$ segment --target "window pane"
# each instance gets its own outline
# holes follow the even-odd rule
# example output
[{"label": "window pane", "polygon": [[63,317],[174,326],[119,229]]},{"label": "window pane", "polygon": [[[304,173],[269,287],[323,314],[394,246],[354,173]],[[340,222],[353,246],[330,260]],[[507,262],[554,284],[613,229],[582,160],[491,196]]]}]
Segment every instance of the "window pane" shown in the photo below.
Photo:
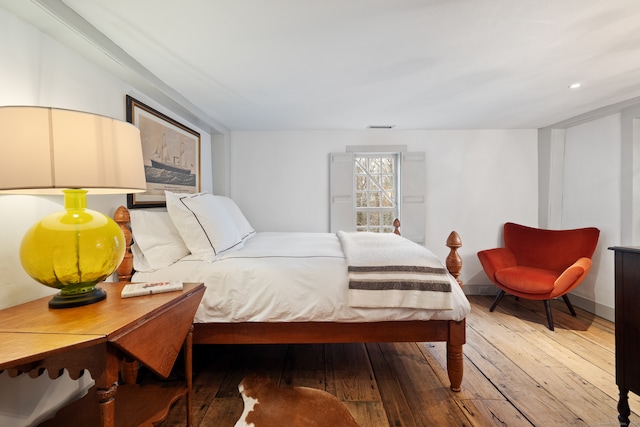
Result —
[{"label": "window pane", "polygon": [[381,172],[387,174],[392,174],[393,172],[393,159],[391,158],[383,158],[382,161],[382,165]]},{"label": "window pane", "polygon": [[380,207],[380,193],[378,192],[374,192],[376,193],[370,193],[369,196],[369,207]]},{"label": "window pane", "polygon": [[356,226],[365,226],[365,228],[368,224],[367,217],[367,212],[365,211],[358,211],[356,214]]},{"label": "window pane", "polygon": [[388,226],[393,224],[393,222],[395,218],[395,213],[390,211],[386,211],[384,212],[383,213],[383,224]]},{"label": "window pane", "polygon": [[380,226],[380,221],[381,217],[380,212],[370,212],[370,218],[369,222],[370,226]]},{"label": "window pane", "polygon": [[386,190],[393,190],[395,187],[395,181],[393,176],[391,175],[384,175],[382,178],[382,182],[381,184],[383,189]]},{"label": "window pane", "polygon": [[357,192],[356,195],[356,207],[366,207],[367,205],[367,193],[365,192]]},{"label": "window pane", "polygon": [[386,192],[388,193],[384,193],[384,197],[382,199],[382,207],[394,207],[393,196],[393,192]]},{"label": "window pane", "polygon": [[356,176],[356,190],[366,190],[367,188],[367,178],[364,176]]},{"label": "window pane", "polygon": [[380,159],[376,158],[372,158],[370,159],[369,160],[368,169],[369,173],[373,174],[377,174],[380,173]]}]

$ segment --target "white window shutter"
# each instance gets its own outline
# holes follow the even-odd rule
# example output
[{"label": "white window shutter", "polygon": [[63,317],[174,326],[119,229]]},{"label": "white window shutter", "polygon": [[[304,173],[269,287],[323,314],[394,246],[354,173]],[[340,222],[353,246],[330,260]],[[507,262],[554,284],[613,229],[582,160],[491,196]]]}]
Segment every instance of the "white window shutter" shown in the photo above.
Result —
[{"label": "white window shutter", "polygon": [[401,192],[402,196],[401,215],[401,225],[400,229],[402,236],[417,243],[423,244],[425,240],[426,198],[426,154],[423,152],[402,152],[401,179]]},{"label": "white window shutter", "polygon": [[356,231],[355,222],[353,194],[353,166],[354,160],[353,153],[330,153],[330,232],[345,231]]}]

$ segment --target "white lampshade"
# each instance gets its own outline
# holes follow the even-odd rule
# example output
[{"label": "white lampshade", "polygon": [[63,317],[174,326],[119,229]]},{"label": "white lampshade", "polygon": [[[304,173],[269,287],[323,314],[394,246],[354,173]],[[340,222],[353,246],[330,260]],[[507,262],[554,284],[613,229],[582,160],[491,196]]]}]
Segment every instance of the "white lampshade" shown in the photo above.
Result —
[{"label": "white lampshade", "polygon": [[146,190],[140,131],[132,124],[107,117],[83,112],[43,107],[20,106],[0,107],[0,192],[14,194],[59,194],[65,189],[84,189],[93,194],[111,194],[141,192]]}]

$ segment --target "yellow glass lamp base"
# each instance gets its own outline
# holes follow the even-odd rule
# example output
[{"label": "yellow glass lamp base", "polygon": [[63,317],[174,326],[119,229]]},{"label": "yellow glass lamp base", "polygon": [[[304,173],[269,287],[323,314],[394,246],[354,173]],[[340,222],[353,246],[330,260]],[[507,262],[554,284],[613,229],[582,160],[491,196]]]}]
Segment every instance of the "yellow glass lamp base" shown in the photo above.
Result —
[{"label": "yellow glass lamp base", "polygon": [[49,303],[50,308],[58,308],[73,307],[95,303],[106,298],[106,292],[95,285],[111,275],[123,259],[125,251],[125,242],[123,234],[116,222],[99,212],[86,209],[86,190],[64,190],[65,198],[65,210],[48,215],[28,230],[23,239],[20,250],[20,258],[24,269],[33,278],[42,284],[61,290]]}]

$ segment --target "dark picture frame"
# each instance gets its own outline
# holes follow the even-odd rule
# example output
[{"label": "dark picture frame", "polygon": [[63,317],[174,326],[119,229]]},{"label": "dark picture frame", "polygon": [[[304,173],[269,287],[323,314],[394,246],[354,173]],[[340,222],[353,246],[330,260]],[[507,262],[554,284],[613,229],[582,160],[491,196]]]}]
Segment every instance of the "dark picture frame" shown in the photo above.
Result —
[{"label": "dark picture frame", "polygon": [[126,120],[140,129],[147,189],[145,193],[127,194],[127,208],[141,208],[166,207],[165,190],[181,193],[196,193],[201,191],[200,150],[201,139],[199,133],[145,104],[128,95],[126,95]]}]

